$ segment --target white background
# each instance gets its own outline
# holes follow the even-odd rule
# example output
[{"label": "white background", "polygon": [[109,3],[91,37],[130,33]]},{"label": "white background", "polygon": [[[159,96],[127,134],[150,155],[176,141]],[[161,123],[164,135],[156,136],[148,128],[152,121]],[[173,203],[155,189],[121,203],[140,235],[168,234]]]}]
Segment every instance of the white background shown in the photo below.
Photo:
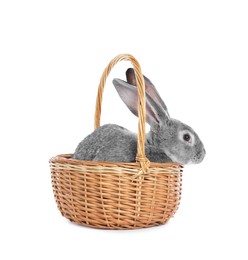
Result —
[{"label": "white background", "polygon": [[[248,133],[247,121],[248,55],[248,1],[233,0],[183,1],[128,1],[95,1],[12,1],[2,0],[0,4],[0,107],[1,119],[0,136],[1,152],[0,213],[1,259],[198,259],[248,259],[247,239],[248,227],[247,221],[248,179],[247,161]],[[53,155],[73,152],[78,142],[93,130],[94,108],[98,82],[104,68],[113,57],[121,53],[131,53],[140,61],[144,73],[154,82],[168,107],[171,116],[192,126],[204,142],[207,154],[203,164],[186,167],[183,176],[183,193],[181,205],[175,216],[168,224],[153,228],[128,231],[107,231],[82,227],[72,224],[61,216],[56,207],[51,188],[48,160]],[[122,103],[111,84],[113,77],[123,78],[130,63],[124,62],[111,73],[103,98],[102,123],[118,123],[136,132],[137,120]]]}]

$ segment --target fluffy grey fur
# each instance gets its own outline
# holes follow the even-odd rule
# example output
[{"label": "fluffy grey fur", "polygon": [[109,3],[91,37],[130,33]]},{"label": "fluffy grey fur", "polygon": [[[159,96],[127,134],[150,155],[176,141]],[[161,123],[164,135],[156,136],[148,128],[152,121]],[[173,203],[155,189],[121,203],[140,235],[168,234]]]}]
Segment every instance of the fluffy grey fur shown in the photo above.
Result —
[{"label": "fluffy grey fur", "polygon": [[[137,149],[137,135],[122,127],[114,124],[107,124],[98,128],[84,139],[80,143],[77,148],[73,156],[74,159],[98,161],[127,162],[134,162],[136,157]],[[146,155],[150,161],[157,162],[165,161],[170,162],[170,158],[160,149],[146,142]]]},{"label": "fluffy grey fur", "polygon": [[[166,106],[151,81],[144,76],[146,91],[146,111],[147,109],[146,119],[151,127],[150,131],[146,136],[146,144],[145,149],[147,158],[153,162],[177,162],[181,164],[196,164],[201,162],[205,155],[205,150],[202,142],[192,128],[181,122],[170,117]],[[72,158],[83,160],[121,162],[131,162],[135,161],[137,150],[137,135],[120,126],[112,124],[107,124],[98,128],[79,143]],[[133,114],[138,115],[138,96],[135,75],[133,69],[128,69],[126,73],[127,78],[127,82],[114,78],[113,83],[118,93],[123,101],[128,107]]]}]

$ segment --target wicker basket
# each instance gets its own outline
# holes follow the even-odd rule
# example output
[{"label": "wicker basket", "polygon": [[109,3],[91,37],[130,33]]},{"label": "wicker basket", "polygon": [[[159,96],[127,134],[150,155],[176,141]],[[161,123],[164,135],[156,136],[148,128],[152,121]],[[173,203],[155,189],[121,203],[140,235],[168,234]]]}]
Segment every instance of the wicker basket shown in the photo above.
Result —
[{"label": "wicker basket", "polygon": [[111,61],[104,71],[100,81],[96,103],[95,122],[95,128],[100,127],[101,104],[103,91],[107,76],[116,63],[123,60],[130,60],[135,70],[139,97],[139,107],[138,138],[136,162],[128,163],[122,163],[83,161],[71,159],[71,154],[64,154],[56,156],[50,159],[50,165],[53,191],[58,208],[63,216],[67,218],[71,221],[82,225],[107,229],[133,229],[154,226],[166,223],[174,214],[178,208],[181,196],[182,171],[183,167],[176,163],[157,163],[149,162],[145,155],[145,97],[144,82],[140,66],[136,59],[132,55],[124,54],[116,57]]}]

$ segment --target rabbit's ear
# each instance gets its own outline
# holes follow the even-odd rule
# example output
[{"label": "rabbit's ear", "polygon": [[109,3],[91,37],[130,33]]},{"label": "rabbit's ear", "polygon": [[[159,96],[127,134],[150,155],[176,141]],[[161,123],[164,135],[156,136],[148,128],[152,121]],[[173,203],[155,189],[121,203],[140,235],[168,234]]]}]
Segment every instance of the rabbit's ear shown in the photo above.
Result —
[{"label": "rabbit's ear", "polygon": [[[113,83],[119,95],[123,101],[134,115],[138,116],[138,91],[136,87],[132,85],[131,85],[124,81],[119,79],[115,79],[114,78]],[[168,119],[167,115],[162,107],[154,101],[152,97],[148,94],[146,94],[146,120],[149,124],[150,125],[156,125],[163,124],[168,121]]]},{"label": "rabbit's ear", "polygon": [[[158,92],[153,84],[148,78],[143,75],[145,84],[146,93],[150,95],[156,103],[160,105],[165,111],[165,112],[169,118],[169,114],[166,106],[164,102],[160,96]],[[132,84],[132,85],[137,86],[136,83],[136,79],[135,75],[134,70],[133,68],[129,68],[126,72],[127,83]]]}]

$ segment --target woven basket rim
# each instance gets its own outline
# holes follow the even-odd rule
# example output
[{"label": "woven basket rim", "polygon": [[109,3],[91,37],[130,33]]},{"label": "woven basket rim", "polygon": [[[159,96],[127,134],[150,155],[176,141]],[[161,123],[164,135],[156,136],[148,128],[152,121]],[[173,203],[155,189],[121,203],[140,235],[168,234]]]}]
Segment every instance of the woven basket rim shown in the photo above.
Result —
[{"label": "woven basket rim", "polygon": [[[72,155],[73,154],[59,154],[50,158],[49,163],[57,163],[75,165],[80,166],[78,165],[89,166],[93,166],[112,167],[136,168],[140,169],[140,163],[138,162],[117,162],[97,161],[89,161],[83,160],[71,159]],[[179,168],[183,169],[183,165],[180,164],[175,162],[165,163],[150,162],[150,164],[149,168],[163,168],[168,167],[175,168]]]}]

